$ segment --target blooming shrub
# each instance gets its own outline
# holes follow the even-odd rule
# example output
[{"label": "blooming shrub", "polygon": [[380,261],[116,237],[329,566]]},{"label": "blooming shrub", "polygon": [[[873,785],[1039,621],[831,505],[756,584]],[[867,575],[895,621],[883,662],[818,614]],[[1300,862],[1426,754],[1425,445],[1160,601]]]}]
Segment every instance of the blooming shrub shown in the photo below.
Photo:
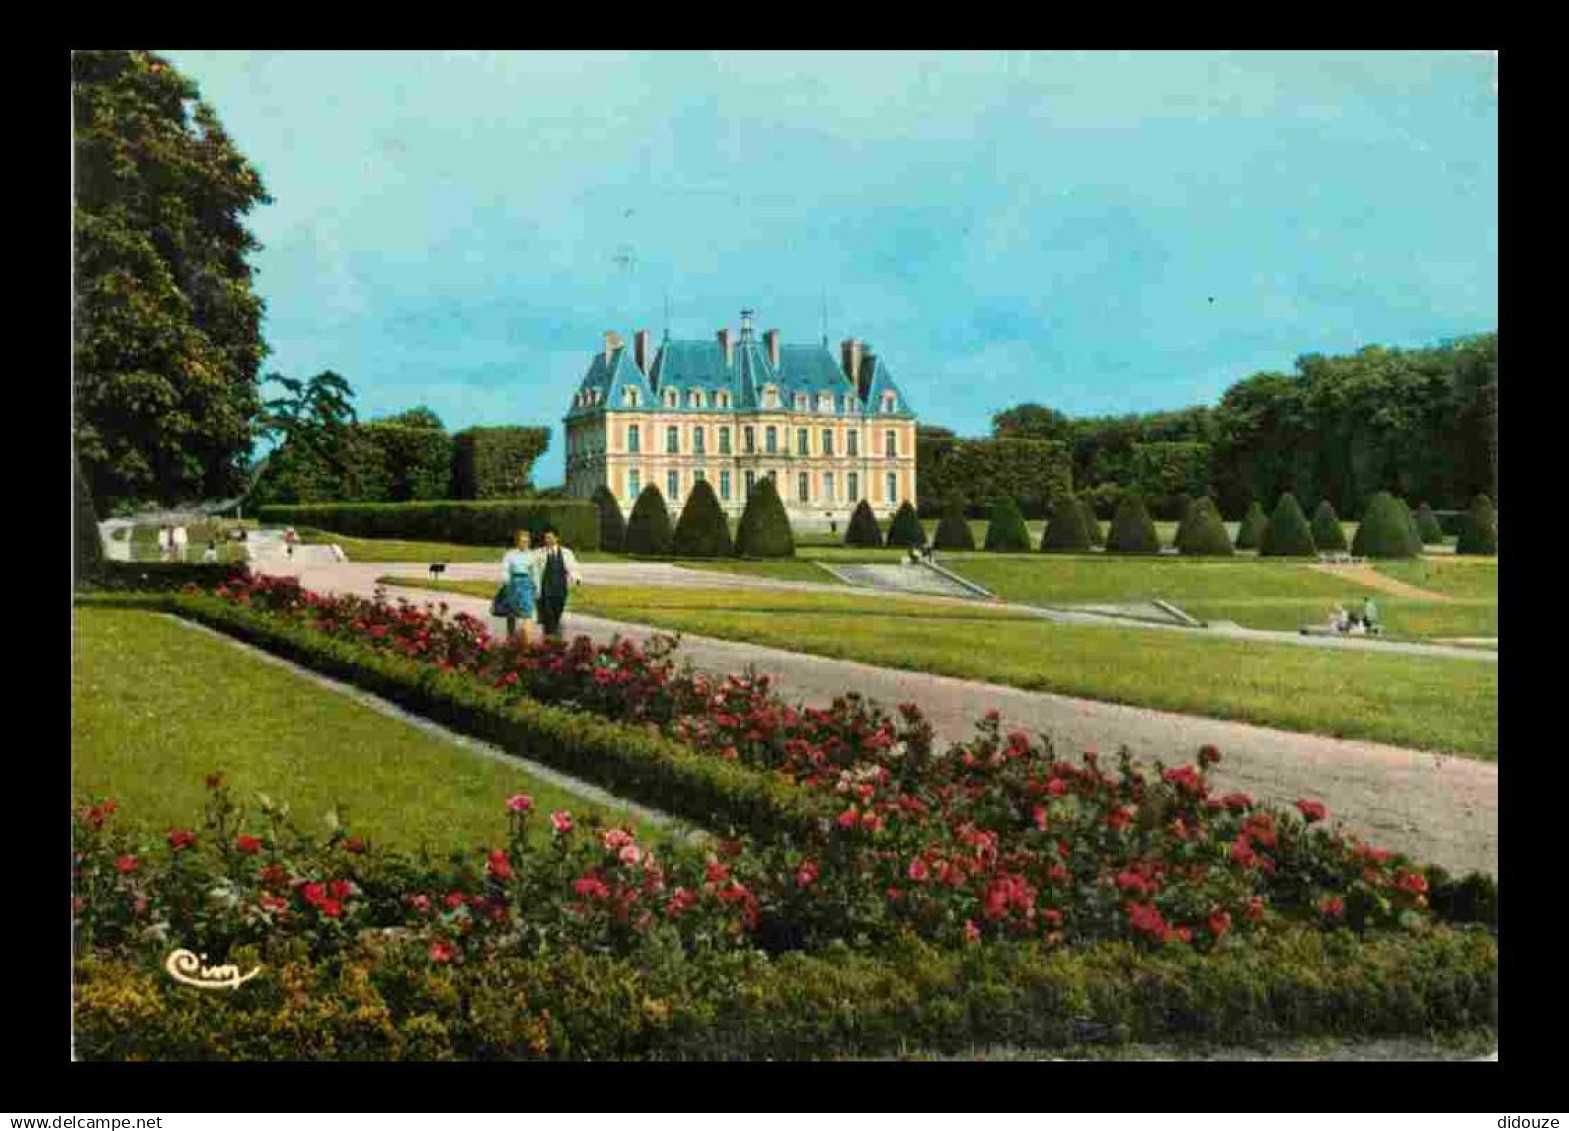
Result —
[{"label": "blooming shrub", "polygon": [[[497,644],[477,619],[436,607],[310,594],[288,579],[258,578],[217,595],[327,634],[473,678],[495,690],[659,729],[701,754],[779,776],[835,814],[794,833],[740,838],[706,861],[649,863],[646,847],[618,838],[596,857],[530,855],[520,838],[475,860],[449,891],[417,892],[434,906],[455,891],[464,897],[438,929],[423,920],[372,918],[373,923],[429,930],[432,961],[460,961],[469,921],[506,923],[533,947],[569,943],[621,953],[650,930],[671,928],[684,945],[759,945],[771,950],[814,949],[837,939],[868,946],[911,934],[954,948],[994,940],[1033,940],[1052,948],[1119,939],[1146,948],[1228,949],[1290,922],[1367,931],[1423,932],[1434,922],[1426,876],[1405,859],[1330,829],[1323,805],[1304,798],[1295,809],[1261,806],[1241,793],[1215,797],[1206,776],[1220,754],[1206,747],[1195,765],[1143,769],[1124,756],[1112,774],[1090,753],[1077,766],[1058,756],[1049,741],[1021,733],[1003,735],[995,711],[980,723],[975,737],[938,754],[930,726],[912,703],[892,714],[851,694],[823,708],[790,707],[760,675],[711,676],[674,663],[675,637],[655,637],[645,649],[628,640]],[[293,866],[289,886],[346,879],[357,885],[346,897],[311,887],[295,922],[355,925],[362,908],[385,908],[362,870],[342,877]],[[94,872],[115,890],[153,883],[147,871],[110,873],[114,859],[135,853],[119,845],[98,853]],[[227,832],[180,859],[200,858],[202,847],[258,865],[278,849],[242,850]],[[569,813],[549,818],[564,853],[576,834]],[[178,910],[194,916],[196,900],[187,893]],[[513,821],[531,820],[528,808],[509,808]],[[488,891],[478,913],[468,896]],[[501,893],[519,893],[502,913]],[[390,901],[404,915],[404,890]],[[123,921],[123,904],[104,923]]]}]

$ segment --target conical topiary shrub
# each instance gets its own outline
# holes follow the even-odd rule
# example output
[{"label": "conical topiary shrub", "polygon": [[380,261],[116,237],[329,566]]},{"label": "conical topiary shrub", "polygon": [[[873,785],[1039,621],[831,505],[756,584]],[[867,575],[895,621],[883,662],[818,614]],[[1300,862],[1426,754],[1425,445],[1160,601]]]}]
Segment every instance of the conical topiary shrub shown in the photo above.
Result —
[{"label": "conical topiary shrub", "polygon": [[1491,500],[1485,495],[1477,495],[1470,508],[1461,518],[1455,552],[1459,554],[1492,555],[1497,554],[1497,514]]},{"label": "conical topiary shrub", "polygon": [[1441,527],[1430,505],[1425,501],[1420,504],[1415,513],[1415,518],[1419,534],[1424,544],[1443,544],[1444,537]]},{"label": "conical topiary shrub", "polygon": [[1176,520],[1178,524],[1173,536],[1172,546],[1180,551],[1192,518],[1195,500],[1188,496],[1183,494],[1176,497],[1181,509],[1176,510]]},{"label": "conical topiary shrub", "polygon": [[1106,553],[1155,554],[1161,550],[1158,535],[1141,496],[1131,492],[1124,495],[1112,520],[1106,543]]},{"label": "conical topiary shrub", "polygon": [[732,555],[733,544],[726,515],[710,484],[705,480],[698,480],[693,486],[675,529],[672,544],[675,555],[683,557],[718,557]]},{"label": "conical topiary shrub", "polygon": [[623,542],[624,552],[635,555],[650,556],[668,556],[671,552],[673,535],[667,506],[657,486],[650,484],[643,489],[635,502],[627,524]]},{"label": "conical topiary shrub", "polygon": [[600,549],[611,552],[621,552],[624,547],[626,528],[626,522],[614,493],[607,486],[601,485],[595,491],[591,499],[599,511],[600,539]]},{"label": "conical topiary shrub", "polygon": [[1352,553],[1358,557],[1381,558],[1410,558],[1419,553],[1421,548],[1407,515],[1399,500],[1389,493],[1381,491],[1373,495],[1365,507],[1363,515],[1352,543]]},{"label": "conical topiary shrub", "polygon": [[1185,492],[1179,492],[1167,501],[1165,510],[1169,517],[1166,521],[1175,521],[1180,525],[1186,520],[1189,510],[1195,500]]},{"label": "conical topiary shrub", "polygon": [[1326,552],[1344,552],[1347,546],[1343,528],[1333,506],[1328,499],[1322,499],[1316,509],[1311,525],[1311,532],[1317,549]]},{"label": "conical topiary shrub", "polygon": [[1079,503],[1084,519],[1085,527],[1092,546],[1105,546],[1105,532],[1095,514],[1094,507],[1087,498],[1081,497]]},{"label": "conical topiary shrub", "polygon": [[794,557],[793,533],[783,504],[779,497],[772,477],[766,476],[758,480],[747,503],[738,527],[735,543],[735,554],[744,557],[771,558]]},{"label": "conical topiary shrub", "polygon": [[1192,556],[1230,556],[1235,552],[1218,510],[1211,499],[1206,496],[1194,501],[1176,543],[1179,553]]},{"label": "conical topiary shrub", "polygon": [[1310,556],[1316,554],[1317,550],[1309,522],[1291,491],[1281,495],[1260,540],[1259,552],[1261,556]]},{"label": "conical topiary shrub", "polygon": [[951,499],[945,506],[933,539],[934,549],[972,551],[976,548],[973,533],[965,517],[963,503],[957,499]]},{"label": "conical topiary shrub", "polygon": [[1261,545],[1263,534],[1268,525],[1268,518],[1259,502],[1254,500],[1242,520],[1235,543],[1235,548],[1257,550]]},{"label": "conical topiary shrub", "polygon": [[1083,509],[1078,499],[1070,494],[1059,497],[1053,504],[1039,549],[1044,552],[1088,552],[1091,545],[1089,533],[1085,527]]},{"label": "conical topiary shrub", "polygon": [[1012,498],[1004,496],[994,500],[990,519],[983,547],[990,552],[1027,552],[1032,548],[1027,526],[1019,507]]},{"label": "conical topiary shrub", "polygon": [[863,499],[859,502],[854,510],[844,537],[844,546],[881,547],[883,543],[881,530],[868,501]]},{"label": "conical topiary shrub", "polygon": [[926,544],[926,535],[915,508],[910,501],[906,500],[900,505],[891,523],[885,542],[886,546],[921,547]]}]

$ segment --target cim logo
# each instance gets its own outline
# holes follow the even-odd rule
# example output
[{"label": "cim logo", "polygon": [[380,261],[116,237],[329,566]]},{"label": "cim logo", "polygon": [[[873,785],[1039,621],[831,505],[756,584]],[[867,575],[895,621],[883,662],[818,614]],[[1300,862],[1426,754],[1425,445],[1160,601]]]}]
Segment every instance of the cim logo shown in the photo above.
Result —
[{"label": "cim logo", "polygon": [[167,957],[164,968],[171,978],[183,984],[204,989],[235,989],[258,974],[262,967],[258,966],[241,976],[238,966],[230,964],[211,966],[204,965],[208,956],[204,954],[199,956],[185,949],[177,949]]}]

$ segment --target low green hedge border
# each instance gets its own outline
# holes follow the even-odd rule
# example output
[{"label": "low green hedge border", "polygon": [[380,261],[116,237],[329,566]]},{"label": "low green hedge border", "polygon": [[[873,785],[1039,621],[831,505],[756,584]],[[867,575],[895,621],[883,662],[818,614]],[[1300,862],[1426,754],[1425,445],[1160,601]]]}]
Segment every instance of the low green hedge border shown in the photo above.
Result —
[{"label": "low green hedge border", "polygon": [[441,542],[469,545],[510,546],[518,529],[529,529],[537,538],[547,526],[558,531],[563,543],[576,550],[591,551],[599,549],[600,523],[598,508],[589,500],[509,500],[271,505],[260,508],[259,517],[264,524],[310,527],[356,537]]},{"label": "low green hedge border", "polygon": [[177,591],[191,585],[209,589],[240,580],[246,575],[247,567],[244,563],[129,562],[119,561],[102,561],[79,577],[76,585],[82,590],[165,592]]},{"label": "low green hedge border", "polygon": [[282,955],[238,954],[229,958],[244,968],[260,961],[263,973],[233,992],[206,992],[177,985],[147,959],[87,956],[76,965],[74,1045],[82,1060],[605,1059],[706,1060],[878,1057],[921,1051],[957,1053],[1001,1045],[1028,1051],[1136,1042],[1198,1047],[1312,1037],[1476,1035],[1497,1031],[1497,949],[1486,930],[1443,928],[1417,939],[1359,941],[1347,931],[1283,935],[1256,949],[1205,956],[1183,949],[1144,954],[1122,943],[1055,953],[1001,943],[947,953],[913,942],[879,958],[843,950],[769,958],[757,951],[636,961],[573,951],[459,967],[432,967],[419,945],[369,936],[339,962],[314,966]]},{"label": "low green hedge border", "polygon": [[155,594],[80,595],[80,604],[150,608],[188,618],[382,697],[450,728],[602,786],[621,796],[688,819],[718,833],[749,832],[762,837],[803,835],[809,827],[834,816],[835,808],[774,775],[705,755],[654,732],[526,699],[515,700],[465,674],[440,671],[432,666],[321,634],[207,595]]}]

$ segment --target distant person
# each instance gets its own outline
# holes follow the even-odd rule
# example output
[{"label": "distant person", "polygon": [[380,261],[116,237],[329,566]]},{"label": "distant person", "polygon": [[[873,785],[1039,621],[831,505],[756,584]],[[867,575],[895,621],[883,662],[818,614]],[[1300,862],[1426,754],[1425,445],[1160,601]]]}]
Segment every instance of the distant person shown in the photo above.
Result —
[{"label": "distant person", "polygon": [[569,585],[581,585],[581,576],[575,556],[571,550],[560,544],[558,534],[553,530],[547,530],[544,535],[545,545],[536,560],[535,576],[538,595],[539,620],[547,636],[557,639],[560,635],[560,623],[567,601]]},{"label": "distant person", "polygon": [[159,557],[162,562],[170,560],[172,553],[172,529],[167,525],[160,525],[158,531],[158,537]]},{"label": "distant person", "polygon": [[216,540],[209,539],[202,559],[204,563],[215,563],[218,559],[218,552]]},{"label": "distant person", "polygon": [[292,560],[295,546],[298,540],[298,535],[293,527],[288,527],[285,531],[283,540],[285,544],[287,557]]},{"label": "distant person", "polygon": [[184,561],[188,542],[188,533],[185,526],[176,524],[171,530],[171,548],[175,561]]},{"label": "distant person", "polygon": [[522,639],[525,646],[532,645],[531,624],[536,612],[537,596],[536,579],[538,550],[532,549],[529,530],[517,530],[515,537],[515,547],[504,554],[502,586],[492,603],[492,614],[506,617],[508,638],[518,632],[520,619],[522,627]]},{"label": "distant person", "polygon": [[1363,603],[1362,618],[1367,630],[1373,632],[1378,632],[1378,612],[1373,600],[1369,598]]},{"label": "distant person", "polygon": [[1350,624],[1349,614],[1343,606],[1337,603],[1331,610],[1329,616],[1329,627],[1337,633],[1343,634],[1347,632]]}]

